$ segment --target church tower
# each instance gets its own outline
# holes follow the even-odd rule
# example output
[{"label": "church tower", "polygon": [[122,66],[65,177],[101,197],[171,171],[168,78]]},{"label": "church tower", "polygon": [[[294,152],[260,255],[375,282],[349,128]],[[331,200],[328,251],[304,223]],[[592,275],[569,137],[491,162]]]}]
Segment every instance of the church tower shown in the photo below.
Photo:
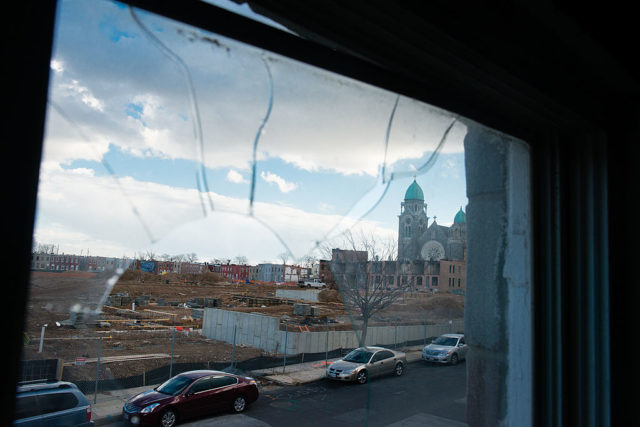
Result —
[{"label": "church tower", "polygon": [[455,216],[453,225],[449,228],[448,251],[448,257],[453,260],[465,260],[466,246],[466,215],[461,206],[460,209]]},{"label": "church tower", "polygon": [[404,200],[401,204],[401,212],[399,216],[398,247],[398,260],[415,260],[420,258],[420,248],[418,244],[418,240],[428,227],[427,205],[424,201],[424,195],[422,190],[414,178],[413,182],[408,188],[405,194]]}]

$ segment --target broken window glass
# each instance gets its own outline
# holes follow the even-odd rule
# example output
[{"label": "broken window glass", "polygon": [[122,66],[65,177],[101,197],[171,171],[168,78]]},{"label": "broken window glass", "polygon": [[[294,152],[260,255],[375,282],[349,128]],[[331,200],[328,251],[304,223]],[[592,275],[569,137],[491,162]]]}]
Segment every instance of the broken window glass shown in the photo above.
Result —
[{"label": "broken window glass", "polygon": [[[325,378],[331,371],[341,379],[362,381],[361,368],[332,368],[332,363],[357,347],[378,345],[396,351],[392,370],[367,371],[361,395],[334,420],[358,423],[378,417],[383,425],[397,421],[393,410],[383,417],[375,408],[389,396],[371,381],[377,376],[401,376],[409,363],[423,361],[425,347],[437,336],[464,332],[467,249],[466,219],[465,138],[477,125],[433,106],[181,23],[112,1],[60,1],[52,60],[46,130],[37,205],[31,299],[25,336],[25,360],[54,357],[62,359],[62,378],[78,383],[86,394],[119,389],[159,384],[188,369],[222,369],[260,378],[281,416],[296,392],[274,386],[277,375],[306,369]],[[466,370],[456,365],[447,416],[464,422]],[[426,365],[412,365],[444,386],[449,381]],[[454,361],[450,353],[432,362],[459,364],[467,355],[461,352]],[[335,390],[325,382],[313,392],[330,397]],[[402,385],[393,399],[399,409],[406,401]],[[237,6],[211,2],[237,12]],[[423,391],[420,398],[433,399],[431,392]]]}]

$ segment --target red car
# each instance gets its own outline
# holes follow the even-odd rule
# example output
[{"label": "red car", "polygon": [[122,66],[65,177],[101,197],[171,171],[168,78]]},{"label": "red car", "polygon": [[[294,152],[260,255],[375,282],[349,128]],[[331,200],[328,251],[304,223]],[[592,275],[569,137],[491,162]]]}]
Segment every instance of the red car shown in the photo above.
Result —
[{"label": "red car", "polygon": [[165,427],[174,426],[178,420],[199,417],[218,411],[231,410],[235,412],[243,412],[247,405],[257,400],[259,393],[255,379],[218,371],[206,370],[198,370],[183,373],[173,377],[161,385],[151,390],[143,392],[129,399],[123,407],[123,419],[129,423],[137,425],[159,425]]}]

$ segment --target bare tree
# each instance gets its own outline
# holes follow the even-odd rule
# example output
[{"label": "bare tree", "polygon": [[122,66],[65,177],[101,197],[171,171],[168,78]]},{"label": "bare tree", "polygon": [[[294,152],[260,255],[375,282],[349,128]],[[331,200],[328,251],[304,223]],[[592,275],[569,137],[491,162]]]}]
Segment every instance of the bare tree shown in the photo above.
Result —
[{"label": "bare tree", "polygon": [[185,261],[185,255],[183,254],[178,254],[173,256],[172,256],[170,260],[175,262],[179,262],[180,263]]},{"label": "bare tree", "polygon": [[[348,311],[359,313],[362,323],[359,338],[360,347],[365,345],[369,322],[373,315],[388,307],[403,297],[407,290],[406,286],[388,286],[384,280],[384,264],[395,255],[389,252],[396,247],[384,239],[377,239],[374,234],[346,232],[344,236],[344,243],[347,248],[345,256],[338,260],[331,260],[330,268],[342,297],[344,303]],[[362,251],[366,251],[368,260],[362,259]]]},{"label": "bare tree", "polygon": [[278,257],[282,262],[283,265],[287,265],[286,264],[289,258],[289,254],[286,251],[279,254]]},{"label": "bare tree", "polygon": [[45,254],[51,254],[53,253],[55,249],[55,245],[53,244],[44,244],[34,241],[33,244],[32,252],[34,253]]},{"label": "bare tree", "polygon": [[317,261],[317,257],[311,254],[307,254],[301,258],[301,265],[304,267],[311,268]]},{"label": "bare tree", "polygon": [[333,248],[336,248],[336,242],[332,241],[324,241],[318,245],[315,252],[319,254],[319,258],[325,260],[331,260],[332,258],[332,252]]},{"label": "bare tree", "polygon": [[238,265],[247,265],[248,261],[248,259],[247,257],[242,255],[239,255],[234,258],[234,263]]},{"label": "bare tree", "polygon": [[279,258],[282,262],[283,267],[282,268],[282,276],[281,280],[284,281],[285,279],[286,269],[286,265],[289,258],[289,253],[285,251],[285,252],[280,253],[278,256]]},{"label": "bare tree", "polygon": [[158,258],[162,261],[169,261],[171,259],[171,255],[167,254],[169,253],[163,253],[165,254],[161,254]]},{"label": "bare tree", "polygon": [[192,252],[193,253],[189,253],[185,254],[185,256],[188,262],[192,263],[197,261],[198,257],[197,254]]},{"label": "bare tree", "polygon": [[146,260],[155,260],[156,258],[156,254],[152,250],[148,250],[143,254],[141,259]]}]

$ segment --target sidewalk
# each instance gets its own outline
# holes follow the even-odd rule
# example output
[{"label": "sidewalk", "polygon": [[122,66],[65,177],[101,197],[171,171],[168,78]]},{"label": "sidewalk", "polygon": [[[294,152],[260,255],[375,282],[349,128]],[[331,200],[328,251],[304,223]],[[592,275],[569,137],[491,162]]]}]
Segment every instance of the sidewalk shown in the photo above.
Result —
[{"label": "sidewalk", "polygon": [[[284,374],[282,366],[246,372],[246,375],[258,378],[262,378],[282,386],[293,386],[306,384],[321,380],[325,377],[326,368],[325,360],[291,365],[287,365]],[[121,420],[122,407],[129,398],[141,392],[153,389],[158,384],[141,387],[101,392],[97,394],[96,402],[94,405],[94,394],[86,395],[92,406],[92,419],[96,426],[117,422]],[[416,362],[421,360],[421,353],[423,345],[398,349],[406,353],[408,363]],[[334,361],[339,359],[329,359],[329,364]]]},{"label": "sidewalk", "polygon": [[[293,365],[287,365],[283,372],[283,366],[259,370],[252,371],[252,375],[257,378],[263,378],[279,385],[288,386],[293,386],[306,384],[323,379],[326,375],[326,365],[324,360],[322,361],[309,362]],[[407,363],[412,363],[421,360],[421,352],[424,346],[422,345],[398,349],[406,353]],[[329,359],[328,364],[330,364],[339,359]]]},{"label": "sidewalk", "polygon": [[122,408],[127,400],[137,394],[151,389],[159,384],[154,385],[149,385],[141,387],[115,390],[110,391],[100,392],[97,395],[96,403],[94,403],[94,393],[85,395],[90,401],[92,408],[92,419],[97,426],[121,421]]}]

